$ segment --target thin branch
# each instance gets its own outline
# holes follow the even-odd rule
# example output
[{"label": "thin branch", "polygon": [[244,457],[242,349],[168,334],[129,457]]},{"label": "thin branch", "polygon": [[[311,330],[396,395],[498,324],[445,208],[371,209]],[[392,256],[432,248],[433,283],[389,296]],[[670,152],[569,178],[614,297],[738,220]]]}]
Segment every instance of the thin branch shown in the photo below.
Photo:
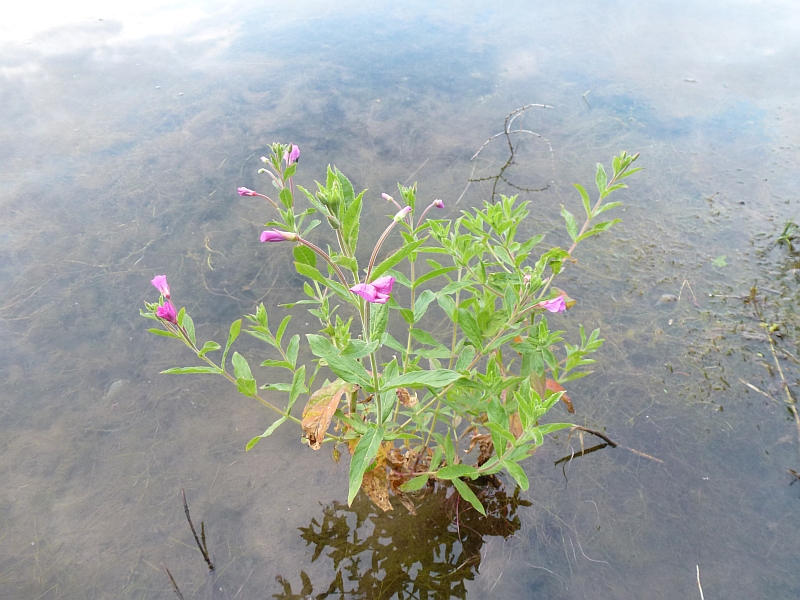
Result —
[{"label": "thin branch", "polygon": [[164,571],[168,577],[171,583],[173,590],[180,600],[184,600],[184,597],[180,591],[173,577],[168,569],[161,563],[161,567]]},{"label": "thin branch", "polygon": [[187,519],[197,545],[200,550],[203,557],[207,564],[210,571],[214,571],[214,567],[210,559],[205,542],[205,537],[204,524],[201,522],[201,528],[203,535],[203,543],[201,543],[191,519],[189,510],[184,489],[181,488],[182,497],[184,509]]}]

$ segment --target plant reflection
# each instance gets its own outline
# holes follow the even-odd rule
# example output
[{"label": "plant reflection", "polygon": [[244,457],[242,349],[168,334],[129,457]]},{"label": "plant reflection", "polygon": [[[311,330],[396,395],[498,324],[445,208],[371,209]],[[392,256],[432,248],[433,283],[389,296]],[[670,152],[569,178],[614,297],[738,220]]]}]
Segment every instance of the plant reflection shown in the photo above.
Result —
[{"label": "plant reflection", "polygon": [[487,486],[478,494],[487,511],[487,516],[483,517],[459,497],[452,487],[437,485],[417,509],[418,515],[409,514],[402,506],[387,514],[381,511],[363,494],[359,494],[351,507],[338,502],[325,506],[321,522],[314,518],[308,527],[300,529],[307,544],[314,546],[312,563],[324,555],[332,561],[335,575],[324,591],[314,593],[312,581],[305,571],[301,571],[302,588],[295,594],[290,582],[279,575],[277,579],[284,589],[273,597],[280,600],[319,599],[331,597],[372,599],[376,598],[466,598],[466,582],[472,580],[478,572],[481,559],[481,549],[487,536],[509,537],[520,529],[517,507],[530,506],[530,502],[519,498],[518,487],[510,497],[503,490]]}]

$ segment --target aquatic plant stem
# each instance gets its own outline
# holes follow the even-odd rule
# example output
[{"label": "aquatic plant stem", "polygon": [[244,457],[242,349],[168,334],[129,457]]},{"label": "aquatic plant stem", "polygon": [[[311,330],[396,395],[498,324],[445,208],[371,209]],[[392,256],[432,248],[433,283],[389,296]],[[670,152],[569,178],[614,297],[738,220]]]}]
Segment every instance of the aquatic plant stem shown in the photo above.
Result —
[{"label": "aquatic plant stem", "polygon": [[775,345],[770,327],[765,327],[772,355],[781,379],[783,388],[786,396],[786,403],[788,408],[793,415],[798,433],[798,451],[800,454],[800,417],[797,410],[795,401],[789,390],[789,386],[784,375],[783,370],[777,356]]},{"label": "aquatic plant stem", "polygon": [[203,533],[203,543],[201,543],[194,526],[192,522],[184,489],[181,488],[182,497],[185,514],[198,547],[203,557],[207,564],[210,571],[214,571],[214,566],[211,561],[209,555],[205,542],[204,527],[201,522],[201,526]]}]

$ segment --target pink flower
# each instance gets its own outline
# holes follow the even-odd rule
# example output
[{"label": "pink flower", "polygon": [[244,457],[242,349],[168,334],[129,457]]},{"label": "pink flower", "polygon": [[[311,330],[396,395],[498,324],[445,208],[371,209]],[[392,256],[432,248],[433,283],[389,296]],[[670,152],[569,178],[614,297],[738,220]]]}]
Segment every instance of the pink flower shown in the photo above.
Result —
[{"label": "pink flower", "polygon": [[435,199],[432,204],[435,208],[441,209],[445,208],[445,206],[444,202],[440,199]]},{"label": "pink flower", "polygon": [[151,282],[153,286],[157,288],[160,293],[168,300],[170,299],[170,289],[165,275],[156,275]]},{"label": "pink flower", "polygon": [[298,237],[295,233],[289,232],[285,232],[274,229],[273,230],[261,232],[260,241],[263,242],[273,242],[296,241]]},{"label": "pink flower", "polygon": [[244,187],[239,187],[238,190],[238,194],[241,196],[256,196],[259,194],[258,193],[248,188]]},{"label": "pink flower", "polygon": [[290,144],[290,149],[285,152],[283,157],[288,167],[289,166],[296,163],[299,159],[300,153],[299,146],[292,144]]},{"label": "pink flower", "polygon": [[563,312],[567,309],[565,300],[563,296],[556,296],[558,297],[542,302],[538,303],[537,306],[546,310],[553,313],[558,313]]},{"label": "pink flower", "polygon": [[370,283],[358,283],[349,290],[371,303],[384,304],[388,301],[395,279],[390,276],[383,276]]},{"label": "pink flower", "polygon": [[173,304],[168,300],[164,305],[158,306],[156,313],[158,317],[174,324],[177,324],[177,313],[175,308]]},{"label": "pink flower", "polygon": [[387,201],[394,202],[394,201],[393,197],[386,193],[382,193],[381,195],[383,199],[384,199]]}]

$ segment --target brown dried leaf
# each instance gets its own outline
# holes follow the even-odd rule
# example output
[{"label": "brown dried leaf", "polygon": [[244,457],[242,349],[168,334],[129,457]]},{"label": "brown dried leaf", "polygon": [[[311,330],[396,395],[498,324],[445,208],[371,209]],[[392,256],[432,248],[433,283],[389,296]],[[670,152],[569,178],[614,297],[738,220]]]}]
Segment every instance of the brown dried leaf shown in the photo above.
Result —
[{"label": "brown dried leaf", "polygon": [[491,434],[488,433],[484,434],[476,434],[471,437],[470,444],[467,452],[471,451],[475,446],[477,444],[480,450],[477,465],[481,466],[491,459],[494,453],[494,446],[492,441]]},{"label": "brown dried leaf", "polygon": [[398,400],[404,407],[411,408],[418,404],[418,399],[416,394],[410,395],[407,389],[403,388],[397,388],[396,393]]},{"label": "brown dried leaf", "polygon": [[522,427],[521,420],[518,413],[515,413],[509,416],[509,431],[513,434],[515,438],[519,439],[523,433],[523,429]]},{"label": "brown dried leaf", "polygon": [[303,411],[301,427],[310,447],[315,450],[320,449],[322,441],[334,414],[340,403],[343,394],[355,391],[356,386],[338,379],[313,393]]},{"label": "brown dried leaf", "polygon": [[385,512],[393,509],[389,500],[389,489],[385,458],[379,455],[374,468],[364,474],[361,487],[370,498],[374,504],[380,508]]},{"label": "brown dried leaf", "polygon": [[[554,393],[559,392],[565,392],[565,388],[555,381],[551,379],[546,379],[546,389]],[[565,393],[561,395],[561,399],[565,404],[569,413],[576,413],[572,402],[569,396]]]},{"label": "brown dried leaf", "polygon": [[415,506],[411,500],[408,495],[398,489],[393,489],[394,493],[400,501],[408,510],[412,515],[416,516],[417,514]]}]

